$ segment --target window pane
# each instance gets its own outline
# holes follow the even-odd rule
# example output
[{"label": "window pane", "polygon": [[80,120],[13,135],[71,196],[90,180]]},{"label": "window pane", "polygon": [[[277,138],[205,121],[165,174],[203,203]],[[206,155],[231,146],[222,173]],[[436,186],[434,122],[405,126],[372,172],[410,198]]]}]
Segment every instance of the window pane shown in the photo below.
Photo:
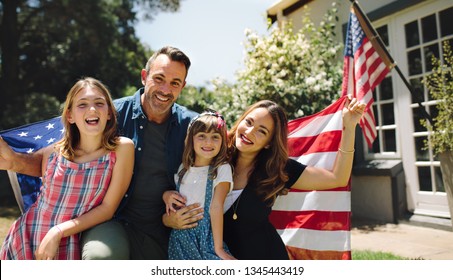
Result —
[{"label": "window pane", "polygon": [[451,22],[453,17],[453,7],[449,8],[440,12],[439,14],[440,20],[440,24],[441,34],[443,37],[449,35],[453,34],[453,26]]},{"label": "window pane", "polygon": [[393,151],[391,152],[396,152],[396,141],[395,130],[385,130],[384,132],[383,130],[384,138],[384,150],[388,152]]},{"label": "window pane", "polygon": [[421,113],[419,108],[417,107],[418,108],[413,108],[413,119],[414,131],[417,132],[426,131],[426,128],[421,125],[420,123],[420,119],[423,117]]},{"label": "window pane", "polygon": [[385,46],[389,46],[389,41],[388,30],[387,25],[386,25],[376,28],[376,30],[381,38],[382,38],[382,40],[385,45]]},{"label": "window pane", "polygon": [[424,87],[421,81],[421,78],[415,78],[410,80],[410,83],[412,87],[413,91],[411,94],[411,103],[416,103],[425,101],[424,100]]},{"label": "window pane", "polygon": [[425,141],[427,141],[427,137],[425,136],[421,136],[423,137],[416,137],[414,138],[416,154],[416,161],[429,161],[429,154],[428,150],[425,149]]},{"label": "window pane", "polygon": [[421,56],[420,49],[415,49],[415,50],[408,52],[409,73],[409,75],[421,74],[422,73],[422,69]]},{"label": "window pane", "polygon": [[430,106],[429,107],[429,112],[432,118],[436,118],[437,117],[439,112],[438,109],[437,105],[432,105]]},{"label": "window pane", "polygon": [[426,71],[431,71],[433,67],[432,65],[432,61],[433,57],[438,58],[439,58],[439,51],[438,44],[434,44],[424,48],[425,62]]},{"label": "window pane", "polygon": [[419,186],[420,190],[421,191],[432,191],[432,190],[431,176],[430,167],[418,167]]},{"label": "window pane", "polygon": [[414,21],[405,25],[406,43],[406,47],[408,48],[414,46],[419,45],[420,41],[418,29],[417,21]]},{"label": "window pane", "polygon": [[372,107],[376,123],[377,126],[381,125],[379,123],[379,115],[376,103],[373,103]]},{"label": "window pane", "polygon": [[[377,131],[377,136],[372,145],[371,150],[369,147],[368,149],[368,153],[380,153],[380,149],[379,147],[380,143],[379,139],[380,131]],[[366,146],[366,142],[364,142],[365,144]]]},{"label": "window pane", "polygon": [[388,77],[384,78],[379,87],[380,87],[380,99],[383,100],[393,99],[392,78],[391,80],[391,77]]},{"label": "window pane", "polygon": [[437,39],[437,28],[435,14],[434,14],[421,19],[423,38],[423,42],[425,43]]},{"label": "window pane", "polygon": [[394,112],[394,108],[393,103],[389,104],[383,104],[381,107],[382,113],[382,117],[383,125],[390,125],[395,124]]},{"label": "window pane", "polygon": [[445,188],[444,187],[442,175],[441,168],[439,167],[434,167],[435,176],[436,184],[436,190],[439,192],[445,192]]}]

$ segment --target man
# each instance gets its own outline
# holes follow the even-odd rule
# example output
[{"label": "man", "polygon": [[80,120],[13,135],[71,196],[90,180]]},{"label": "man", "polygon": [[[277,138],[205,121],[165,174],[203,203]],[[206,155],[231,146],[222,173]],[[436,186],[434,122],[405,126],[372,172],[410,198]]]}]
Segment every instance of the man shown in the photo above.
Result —
[{"label": "man", "polygon": [[[166,215],[162,195],[165,190],[174,189],[174,176],[181,162],[187,126],[196,113],[175,103],[185,85],[187,75],[191,62],[183,52],[173,47],[164,47],[153,54],[141,72],[142,87],[132,96],[122,98],[114,101],[118,114],[119,134],[133,139],[135,146],[135,162],[133,179],[127,192],[113,219],[84,232],[82,236],[82,259],[167,259],[169,227],[182,229],[196,226],[203,210],[196,205],[187,206],[170,215]],[[0,140],[0,169],[7,169],[34,176],[41,176],[40,170],[42,155],[39,151],[30,156],[13,152],[1,138]]]}]

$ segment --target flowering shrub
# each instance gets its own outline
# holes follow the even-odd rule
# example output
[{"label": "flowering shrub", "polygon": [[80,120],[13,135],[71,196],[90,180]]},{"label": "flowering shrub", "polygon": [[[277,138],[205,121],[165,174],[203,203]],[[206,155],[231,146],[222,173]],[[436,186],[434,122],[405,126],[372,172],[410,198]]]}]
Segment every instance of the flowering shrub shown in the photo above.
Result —
[{"label": "flowering shrub", "polygon": [[337,5],[334,1],[332,8],[326,12],[320,24],[316,27],[309,18],[308,9],[304,10],[306,15],[302,20],[302,29],[295,31],[291,22],[286,23],[282,28],[273,28],[269,35],[260,36],[251,30],[246,30],[244,69],[236,73],[236,84],[230,85],[220,80],[212,81],[214,94],[207,100],[196,101],[197,103],[202,102],[225,115],[227,122],[230,126],[244,110],[247,106],[259,100],[268,99],[275,101],[285,108],[290,119],[312,114],[323,109],[340,96],[341,89],[343,57],[341,52],[344,46],[335,39],[335,26],[338,20],[337,15]]},{"label": "flowering shrub", "polygon": [[339,58],[342,47],[335,39],[336,5],[328,11],[320,25],[316,28],[307,16],[302,19],[303,28],[295,32],[291,21],[280,28],[274,28],[268,37],[260,37],[251,31],[246,29],[246,41],[245,48],[246,54],[244,70],[238,72],[237,97],[242,104],[250,104],[263,99],[271,99],[283,106],[287,111],[289,118],[295,118],[312,114],[323,109],[338,97],[341,89],[343,60]]}]

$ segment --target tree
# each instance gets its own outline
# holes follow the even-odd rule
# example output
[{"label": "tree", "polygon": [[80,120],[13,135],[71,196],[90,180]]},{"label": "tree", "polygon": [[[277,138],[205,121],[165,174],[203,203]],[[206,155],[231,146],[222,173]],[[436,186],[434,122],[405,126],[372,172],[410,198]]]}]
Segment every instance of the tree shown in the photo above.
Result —
[{"label": "tree", "polygon": [[[142,13],[149,19],[159,11],[176,11],[179,7],[179,0],[103,0],[99,1],[83,0],[76,1],[56,0],[25,1],[21,0],[0,0],[0,46],[1,50],[0,91],[0,99],[8,102],[0,102],[1,129],[43,119],[58,114],[58,104],[63,101],[71,85],[81,76],[94,76],[108,85],[114,97],[122,96],[132,87],[140,83],[140,71],[152,51],[143,46],[135,34],[134,24],[137,20],[136,9],[141,8],[146,11]],[[37,102],[48,110],[30,111]]]}]

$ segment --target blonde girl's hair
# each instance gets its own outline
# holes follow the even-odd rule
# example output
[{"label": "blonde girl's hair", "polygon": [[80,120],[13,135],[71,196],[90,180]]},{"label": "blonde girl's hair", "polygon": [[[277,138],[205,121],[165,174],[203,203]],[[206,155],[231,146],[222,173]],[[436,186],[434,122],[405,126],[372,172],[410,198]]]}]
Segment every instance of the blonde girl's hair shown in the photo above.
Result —
[{"label": "blonde girl's hair", "polygon": [[117,121],[117,113],[115,108],[109,91],[105,85],[99,80],[90,77],[86,77],[77,81],[69,91],[63,108],[61,120],[65,129],[63,138],[56,143],[55,149],[62,155],[69,160],[73,160],[75,155],[75,150],[80,142],[80,132],[76,125],[69,122],[68,119],[69,114],[74,104],[74,98],[79,92],[87,88],[91,88],[99,91],[105,97],[109,110],[110,118],[107,122],[101,141],[103,148],[110,151],[114,150],[118,144]]},{"label": "blonde girl's hair", "polygon": [[212,132],[220,134],[222,141],[221,147],[218,154],[213,158],[210,164],[210,173],[208,174],[210,179],[216,179],[218,167],[227,162],[227,131],[226,124],[222,115],[214,111],[208,110],[202,113],[191,120],[189,124],[187,134],[185,140],[185,149],[183,153],[182,168],[178,174],[180,183],[184,175],[187,171],[195,162],[195,155],[193,139],[196,134],[200,132],[204,132],[208,133]]},{"label": "blonde girl's hair", "polygon": [[272,206],[277,196],[278,192],[284,188],[285,184],[288,180],[288,176],[285,169],[289,156],[288,157],[287,135],[288,137],[287,117],[283,108],[273,101],[267,100],[263,100],[253,104],[243,113],[232,127],[228,133],[228,144],[230,155],[230,163],[235,166],[239,152],[237,150],[235,144],[236,133],[239,125],[251,112],[258,108],[266,108],[274,122],[274,131],[267,148],[263,148],[258,154],[254,162],[254,166],[249,177],[249,184],[256,186],[254,190],[258,195],[267,205]]}]

